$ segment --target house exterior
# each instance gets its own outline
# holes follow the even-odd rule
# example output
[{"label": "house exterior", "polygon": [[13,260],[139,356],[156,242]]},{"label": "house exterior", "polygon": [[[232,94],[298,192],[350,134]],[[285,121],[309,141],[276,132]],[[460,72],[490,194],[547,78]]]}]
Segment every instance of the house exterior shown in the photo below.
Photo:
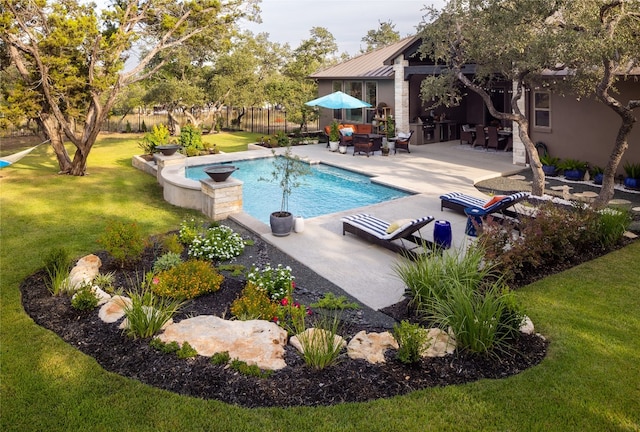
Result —
[{"label": "house exterior", "polygon": [[[320,126],[325,127],[333,118],[354,123],[371,123],[379,106],[386,106],[388,111],[395,119],[397,131],[415,130],[411,144],[418,145],[458,138],[461,127],[466,124],[490,124],[493,120],[479,95],[468,91],[458,107],[429,110],[425,109],[420,98],[420,84],[426,76],[438,73],[440,66],[420,59],[417,52],[421,43],[421,37],[413,36],[315,73],[309,77],[318,81],[319,97],[339,90],[369,102],[375,108],[351,110],[321,110]],[[590,165],[605,166],[616,139],[620,118],[609,108],[594,98],[581,99],[540,89],[535,89],[526,93],[519,104],[530,120],[530,135],[533,141],[544,143],[550,154],[563,159],[569,158],[589,162]],[[499,111],[510,111],[513,83],[507,81],[494,84],[491,90],[492,100]],[[617,85],[622,102],[640,98],[640,74],[628,77]],[[624,162],[640,163],[640,124],[636,126],[628,138],[629,145],[620,167],[621,173]],[[513,151],[513,164],[525,165],[529,160],[514,128]],[[469,75],[474,73],[474,65],[467,65]],[[548,79],[558,79],[554,75]]]}]

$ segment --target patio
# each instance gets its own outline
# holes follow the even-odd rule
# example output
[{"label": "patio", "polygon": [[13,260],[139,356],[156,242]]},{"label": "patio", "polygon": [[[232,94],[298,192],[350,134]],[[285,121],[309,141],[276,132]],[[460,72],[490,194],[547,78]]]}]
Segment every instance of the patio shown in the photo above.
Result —
[{"label": "patio", "polygon": [[[257,233],[265,240],[332,282],[363,303],[376,310],[400,302],[404,289],[402,281],[396,277],[393,268],[398,259],[397,255],[385,249],[366,242],[350,234],[343,235],[340,217],[359,212],[366,212],[388,221],[432,215],[438,220],[446,220],[451,223],[453,236],[453,248],[465,247],[471,239],[464,234],[466,217],[448,210],[441,212],[439,196],[444,193],[456,191],[478,196],[484,196],[473,185],[477,182],[491,178],[518,173],[524,169],[511,163],[512,153],[487,151],[460,144],[458,140],[411,147],[411,153],[400,152],[389,156],[353,157],[351,147],[346,155],[330,152],[324,144],[301,146],[294,147],[294,153],[312,162],[322,162],[375,176],[377,181],[414,192],[413,196],[339,213],[306,219],[304,231],[284,237],[276,237],[272,235],[268,226],[244,213],[231,216],[233,220]],[[430,224],[421,231],[421,235],[432,241],[434,224]]]}]

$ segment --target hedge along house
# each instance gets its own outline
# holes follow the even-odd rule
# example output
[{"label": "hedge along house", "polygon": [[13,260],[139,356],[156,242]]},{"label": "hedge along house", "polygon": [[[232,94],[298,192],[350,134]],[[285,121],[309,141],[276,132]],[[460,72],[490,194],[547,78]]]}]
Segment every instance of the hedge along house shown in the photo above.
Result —
[{"label": "hedge along house", "polygon": [[[350,110],[320,110],[320,128],[330,123],[332,119],[353,123],[371,123],[375,116],[377,107],[386,106],[396,122],[396,130],[401,132],[413,129],[412,144],[417,145],[457,139],[463,125],[490,124],[495,121],[478,94],[468,90],[458,107],[442,108],[426,111],[420,98],[420,84],[426,76],[439,73],[442,67],[427,60],[421,60],[418,53],[422,38],[413,36],[315,73],[309,77],[317,81],[319,97],[339,90],[370,103],[374,108]],[[543,142],[552,156],[583,160],[593,165],[604,166],[608,160],[617,135],[620,119],[613,111],[594,97],[578,99],[574,96],[566,96],[543,89],[532,89],[526,92],[519,104],[530,120],[529,134],[534,142]],[[513,85],[510,81],[495,82],[489,91],[497,111],[510,112]],[[640,72],[636,70],[616,85],[619,99],[624,103],[632,99],[640,99]],[[640,163],[640,126],[636,125],[628,138],[629,146],[619,170],[626,161]],[[526,152],[518,136],[516,125],[502,123],[506,127],[513,127],[513,163],[521,165],[528,163]],[[476,70],[473,63],[465,66],[470,75]],[[549,80],[560,79],[557,73],[549,73]]]}]

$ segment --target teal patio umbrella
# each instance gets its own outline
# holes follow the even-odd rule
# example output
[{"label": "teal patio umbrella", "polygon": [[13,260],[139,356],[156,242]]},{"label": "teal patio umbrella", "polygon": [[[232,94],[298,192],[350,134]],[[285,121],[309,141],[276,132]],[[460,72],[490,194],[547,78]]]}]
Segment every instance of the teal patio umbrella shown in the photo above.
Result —
[{"label": "teal patio umbrella", "polygon": [[370,104],[340,91],[335,92],[304,103],[309,106],[318,106],[333,109],[354,109],[358,108],[371,107],[372,105]]}]

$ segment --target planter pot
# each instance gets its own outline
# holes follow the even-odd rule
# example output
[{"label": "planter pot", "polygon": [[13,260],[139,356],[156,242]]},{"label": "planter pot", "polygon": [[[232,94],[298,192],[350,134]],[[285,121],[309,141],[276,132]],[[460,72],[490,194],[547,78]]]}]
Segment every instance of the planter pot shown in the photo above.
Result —
[{"label": "planter pot", "polygon": [[593,183],[598,185],[602,185],[603,179],[603,174],[599,173],[600,174],[596,174],[593,179]]},{"label": "planter pot", "polygon": [[569,180],[583,180],[584,176],[584,171],[582,170],[576,169],[573,169],[569,170],[565,170],[564,173],[565,178]]},{"label": "planter pot", "polygon": [[177,145],[162,145],[160,146],[156,146],[156,150],[160,152],[165,156],[170,156],[176,153],[179,148],[180,150],[181,146]]},{"label": "planter pot", "polygon": [[296,216],[294,219],[293,229],[295,233],[299,233],[304,231],[304,218],[301,216]]},{"label": "planter pot", "polygon": [[204,169],[204,172],[211,178],[216,182],[221,182],[226,180],[237,168],[235,166],[227,165],[222,166],[216,166]]},{"label": "planter pot", "polygon": [[271,213],[270,218],[270,223],[272,234],[275,236],[285,236],[289,235],[292,229],[294,220],[293,215],[289,212],[283,212],[280,211]]},{"label": "planter pot", "polygon": [[542,169],[545,175],[550,176],[554,176],[556,173],[556,166],[542,165]]},{"label": "planter pot", "polygon": [[344,154],[346,154],[347,150],[347,146],[339,146],[339,153]]},{"label": "planter pot", "polygon": [[634,190],[640,190],[640,179],[638,178],[632,178],[628,177],[624,179],[624,184],[626,188]]},{"label": "planter pot", "polygon": [[339,144],[339,142],[335,141],[329,141],[329,143],[330,151],[334,152],[338,150]]},{"label": "planter pot", "polygon": [[384,156],[388,156],[390,151],[389,147],[383,147],[381,150],[382,155]]}]

